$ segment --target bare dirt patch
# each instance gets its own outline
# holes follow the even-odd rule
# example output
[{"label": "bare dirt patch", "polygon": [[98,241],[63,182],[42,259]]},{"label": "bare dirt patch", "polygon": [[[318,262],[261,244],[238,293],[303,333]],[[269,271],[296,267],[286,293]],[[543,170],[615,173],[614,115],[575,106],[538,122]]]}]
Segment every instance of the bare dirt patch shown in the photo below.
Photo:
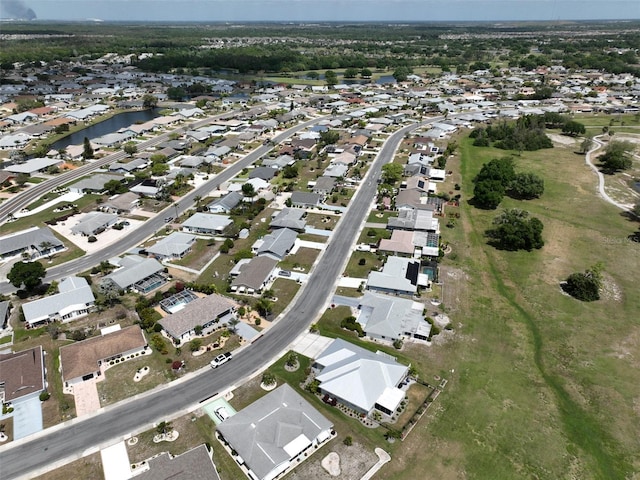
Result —
[{"label": "bare dirt patch", "polygon": [[[296,468],[287,478],[290,480],[321,480],[344,479],[355,480],[359,479],[377,462],[378,458],[373,451],[369,451],[362,445],[355,441],[350,447],[343,444],[344,437],[337,437]],[[331,452],[337,453],[340,459],[340,474],[337,476],[332,476],[323,468],[322,463],[323,458]]]}]

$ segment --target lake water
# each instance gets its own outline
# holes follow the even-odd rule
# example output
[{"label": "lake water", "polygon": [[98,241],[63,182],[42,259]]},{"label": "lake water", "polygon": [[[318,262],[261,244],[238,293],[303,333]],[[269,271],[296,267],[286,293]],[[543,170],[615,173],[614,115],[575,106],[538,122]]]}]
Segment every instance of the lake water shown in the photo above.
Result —
[{"label": "lake water", "polygon": [[68,147],[70,145],[78,145],[83,144],[85,137],[92,139],[116,132],[122,128],[128,127],[137,123],[143,123],[159,116],[159,109],[151,109],[147,110],[135,111],[120,113],[102,122],[90,126],[84,129],[78,131],[52,144],[51,148],[57,150]]}]

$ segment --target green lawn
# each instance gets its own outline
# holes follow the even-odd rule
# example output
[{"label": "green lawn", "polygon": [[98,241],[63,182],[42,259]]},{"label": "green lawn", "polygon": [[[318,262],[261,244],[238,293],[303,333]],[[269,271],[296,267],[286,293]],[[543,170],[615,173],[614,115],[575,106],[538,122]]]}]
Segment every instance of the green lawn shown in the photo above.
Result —
[{"label": "green lawn", "polygon": [[[639,348],[637,317],[640,301],[635,284],[640,263],[637,245],[623,240],[638,227],[595,195],[596,178],[585,165],[583,157],[561,147],[516,156],[516,170],[536,172],[545,178],[545,193],[540,200],[524,202],[506,198],[501,206],[525,208],[544,222],[545,247],[535,252],[503,252],[488,246],[483,235],[497,211],[480,211],[462,201],[460,226],[449,232],[456,259],[445,257],[445,264],[462,269],[466,276],[458,278],[460,297],[453,320],[456,330],[453,341],[427,351],[423,361],[449,381],[438,408],[429,414],[429,428],[420,434],[422,443],[440,447],[430,450],[427,462],[417,445],[401,452],[404,468],[394,462],[385,468],[386,478],[568,478],[602,479],[630,478],[640,465],[637,435],[640,425],[635,399],[640,398],[640,374],[632,359],[621,352]],[[600,260],[604,263],[606,287],[600,302],[582,303],[562,294],[558,284],[572,272],[584,270]],[[509,152],[472,147],[468,140],[460,141],[464,198],[472,197],[472,179],[486,160]]]},{"label": "green lawn", "polygon": [[[58,206],[53,206],[49,208],[34,214],[19,218],[13,222],[5,223],[2,228],[4,233],[12,233],[36,226],[45,226],[45,221],[60,217],[71,212],[69,211],[53,213],[53,210]],[[91,211],[95,206],[95,200],[102,197],[98,195],[88,194],[72,203],[77,204],[80,211]]]}]

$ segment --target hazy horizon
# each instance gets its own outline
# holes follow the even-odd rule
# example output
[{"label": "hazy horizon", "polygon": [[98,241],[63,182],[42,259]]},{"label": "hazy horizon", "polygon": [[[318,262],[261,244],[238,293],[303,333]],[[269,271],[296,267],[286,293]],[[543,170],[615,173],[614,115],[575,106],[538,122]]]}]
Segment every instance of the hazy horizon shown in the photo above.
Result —
[{"label": "hazy horizon", "polygon": [[71,21],[94,20],[121,22],[251,22],[398,22],[474,22],[535,21],[628,20],[640,19],[640,0],[495,0],[172,0],[0,0],[0,17],[32,19],[47,21]]}]

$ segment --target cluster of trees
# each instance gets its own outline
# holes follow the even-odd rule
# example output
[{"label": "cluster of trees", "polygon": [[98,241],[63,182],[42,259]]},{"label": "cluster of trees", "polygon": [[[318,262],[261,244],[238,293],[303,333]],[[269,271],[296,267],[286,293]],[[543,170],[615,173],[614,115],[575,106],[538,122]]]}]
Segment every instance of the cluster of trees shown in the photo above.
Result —
[{"label": "cluster of trees", "polygon": [[506,194],[518,199],[532,199],[540,197],[544,191],[544,180],[536,174],[526,172],[516,173],[513,158],[509,157],[494,159],[483,165],[480,171],[474,180],[474,194],[473,201],[475,206],[486,209],[496,209]]},{"label": "cluster of trees", "polygon": [[543,116],[539,115],[527,115],[518,119],[514,122],[501,121],[489,126],[476,128],[471,132],[470,137],[475,139],[473,145],[476,146],[492,146],[496,148],[507,150],[528,151],[533,151],[545,148],[553,148],[553,144],[551,140],[544,132],[545,124],[545,120]]},{"label": "cluster of trees", "polygon": [[42,283],[42,279],[45,277],[46,271],[44,267],[41,263],[36,261],[37,262],[18,262],[14,264],[7,275],[7,279],[17,288],[24,286],[26,291],[32,291]]},{"label": "cluster of trees", "polygon": [[562,287],[565,292],[577,299],[583,301],[595,301],[600,299],[600,290],[602,287],[602,264],[597,264],[583,272],[579,272],[569,275]]},{"label": "cluster of trees", "polygon": [[607,146],[603,155],[599,157],[603,170],[607,173],[613,173],[631,168],[633,163],[632,156],[636,146],[633,143],[625,141],[611,141]]},{"label": "cluster of trees", "polygon": [[507,209],[495,218],[492,223],[494,227],[486,231],[486,235],[491,239],[491,243],[497,248],[510,251],[539,249],[544,245],[544,241],[542,237],[543,224],[537,217],[531,217],[527,211],[516,209]]}]

